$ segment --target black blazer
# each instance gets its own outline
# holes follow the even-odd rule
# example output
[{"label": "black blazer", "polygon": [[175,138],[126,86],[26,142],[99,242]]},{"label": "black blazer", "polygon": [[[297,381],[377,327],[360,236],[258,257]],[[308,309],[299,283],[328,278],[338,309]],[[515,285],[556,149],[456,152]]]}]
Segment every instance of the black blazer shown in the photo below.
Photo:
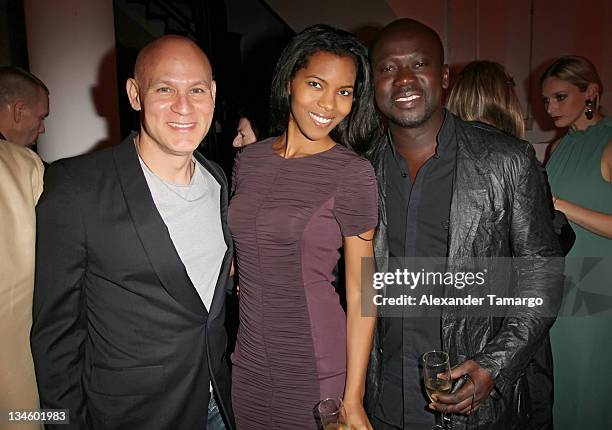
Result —
[{"label": "black blazer", "polygon": [[221,169],[196,153],[197,158],[221,185],[221,216],[224,238],[227,246],[210,311],[206,309],[188,276],[153,201],[130,136],[114,148],[52,163],[45,176],[45,188],[37,208],[37,256],[31,343],[42,408],[70,408],[70,424],[56,429],[120,429],[203,430],[206,426],[210,381],[218,395],[218,404],[229,429],[234,427],[230,401],[230,379],[225,354],[227,339],[224,325],[226,286],[233,248],[227,224],[227,181]]}]

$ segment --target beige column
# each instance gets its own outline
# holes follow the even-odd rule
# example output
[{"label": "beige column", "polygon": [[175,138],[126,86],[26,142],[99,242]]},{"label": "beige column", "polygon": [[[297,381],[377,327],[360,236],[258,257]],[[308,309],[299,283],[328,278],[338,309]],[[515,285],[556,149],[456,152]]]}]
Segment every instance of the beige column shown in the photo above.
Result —
[{"label": "beige column", "polygon": [[38,139],[38,149],[41,156],[47,162],[88,152],[94,149],[118,143],[120,138],[117,87],[113,7],[113,0],[24,0],[30,71],[43,80],[50,90],[50,116],[45,122],[47,132]]}]

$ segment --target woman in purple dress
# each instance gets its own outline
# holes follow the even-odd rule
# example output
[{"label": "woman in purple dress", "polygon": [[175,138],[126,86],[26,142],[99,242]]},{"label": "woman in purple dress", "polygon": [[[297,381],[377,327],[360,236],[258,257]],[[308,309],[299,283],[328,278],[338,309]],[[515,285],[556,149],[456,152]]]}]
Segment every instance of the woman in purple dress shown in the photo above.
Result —
[{"label": "woman in purple dress", "polygon": [[[374,316],[362,316],[361,257],[373,257],[372,240],[377,221],[377,191],[372,165],[353,151],[363,151],[377,135],[378,129],[366,49],[352,34],[323,25],[315,25],[298,34],[284,50],[276,66],[271,95],[272,133],[276,136],[250,145],[244,149],[235,162],[233,179],[234,193],[229,211],[229,221],[234,239],[240,282],[240,321],[236,348],[233,355],[233,379],[232,396],[238,429],[317,429],[313,410],[320,399],[341,396],[350,422],[354,429],[371,429],[362,405],[366,372],[375,321]],[[345,258],[346,316],[332,284],[341,246]]]}]

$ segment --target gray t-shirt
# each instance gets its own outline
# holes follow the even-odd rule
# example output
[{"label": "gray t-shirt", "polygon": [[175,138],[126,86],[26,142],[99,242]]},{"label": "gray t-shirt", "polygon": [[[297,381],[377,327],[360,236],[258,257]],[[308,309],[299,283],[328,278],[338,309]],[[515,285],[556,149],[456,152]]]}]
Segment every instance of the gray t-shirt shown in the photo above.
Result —
[{"label": "gray t-shirt", "polygon": [[164,181],[149,169],[140,158],[140,163],[155,204],[169,231],[170,237],[190,279],[207,309],[210,309],[223,258],[227,248],[222,231],[220,209],[220,185],[208,171],[194,158],[195,168],[190,185],[178,185]]}]

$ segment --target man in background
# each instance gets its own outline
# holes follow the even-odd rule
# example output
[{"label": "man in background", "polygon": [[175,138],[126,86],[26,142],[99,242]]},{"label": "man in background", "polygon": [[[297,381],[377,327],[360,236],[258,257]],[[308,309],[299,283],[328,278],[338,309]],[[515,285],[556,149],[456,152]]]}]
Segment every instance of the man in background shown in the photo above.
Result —
[{"label": "man in background", "polygon": [[[38,409],[38,397],[29,340],[29,336],[32,320],[32,300],[34,283],[35,243],[35,206],[43,188],[43,164],[37,155],[29,149],[36,141],[39,134],[44,132],[44,119],[48,114],[48,91],[45,85],[33,75],[17,67],[0,67],[0,388],[0,410]],[[0,429],[40,429],[38,425],[21,424],[10,426],[5,422],[0,424]]]},{"label": "man in background", "polygon": [[39,135],[45,132],[44,120],[49,115],[49,91],[43,82],[33,75],[21,69],[14,67],[6,66],[0,68],[0,135],[3,139],[20,146],[31,147],[35,144]]}]

